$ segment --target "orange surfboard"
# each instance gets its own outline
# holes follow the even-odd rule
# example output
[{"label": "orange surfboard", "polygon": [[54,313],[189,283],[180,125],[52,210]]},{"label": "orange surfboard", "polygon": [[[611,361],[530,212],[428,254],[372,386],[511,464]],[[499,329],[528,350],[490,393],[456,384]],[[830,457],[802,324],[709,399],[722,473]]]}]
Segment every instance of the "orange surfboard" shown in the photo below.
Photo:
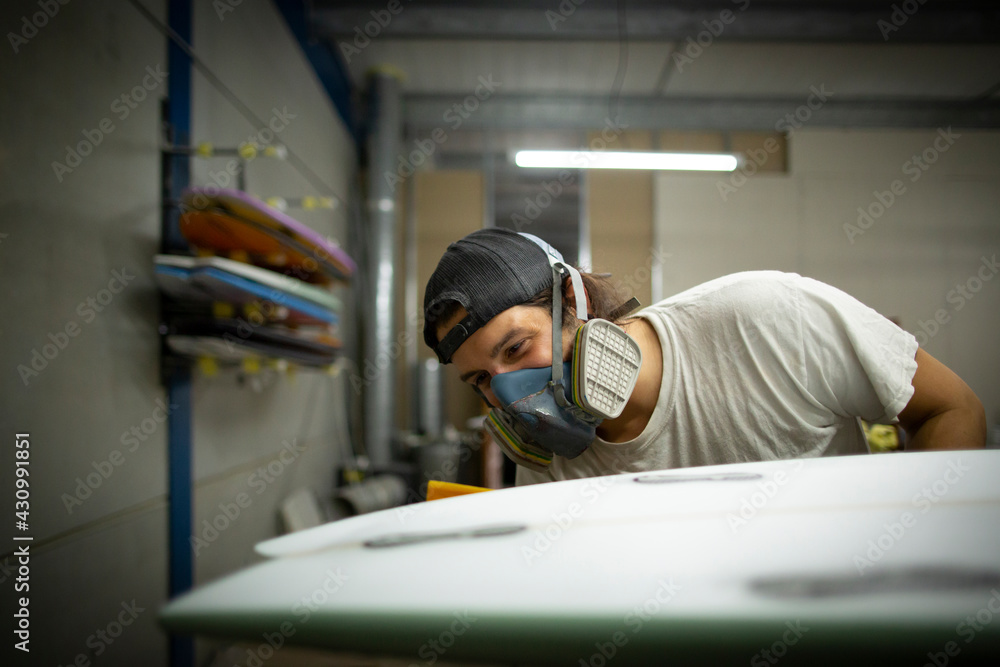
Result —
[{"label": "orange surfboard", "polygon": [[326,284],[333,280],[347,281],[356,269],[356,264],[342,249],[302,223],[254,198],[239,191],[191,188],[183,193],[180,229],[187,240],[197,248],[222,254],[245,255],[250,262],[310,282]]}]

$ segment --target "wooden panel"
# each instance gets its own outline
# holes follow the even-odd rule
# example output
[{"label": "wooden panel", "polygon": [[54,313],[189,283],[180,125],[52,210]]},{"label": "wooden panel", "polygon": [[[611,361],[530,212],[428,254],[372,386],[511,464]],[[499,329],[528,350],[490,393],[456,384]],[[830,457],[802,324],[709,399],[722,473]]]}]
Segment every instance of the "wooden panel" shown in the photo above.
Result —
[{"label": "wooden panel", "polygon": [[646,306],[651,302],[650,261],[655,261],[652,245],[652,178],[649,171],[613,170],[592,170],[587,173],[588,183],[588,204],[590,217],[593,270],[597,272],[610,272]]},{"label": "wooden panel", "polygon": [[[426,284],[449,244],[482,227],[484,190],[482,172],[475,170],[427,171],[417,173],[415,200],[417,235],[417,272],[420,321],[418,329],[418,346],[420,359],[434,358],[434,354],[422,341],[423,322],[422,309]],[[445,418],[461,430],[468,419],[482,412],[483,403],[471,390],[460,381],[454,367],[449,365],[444,371]]]}]

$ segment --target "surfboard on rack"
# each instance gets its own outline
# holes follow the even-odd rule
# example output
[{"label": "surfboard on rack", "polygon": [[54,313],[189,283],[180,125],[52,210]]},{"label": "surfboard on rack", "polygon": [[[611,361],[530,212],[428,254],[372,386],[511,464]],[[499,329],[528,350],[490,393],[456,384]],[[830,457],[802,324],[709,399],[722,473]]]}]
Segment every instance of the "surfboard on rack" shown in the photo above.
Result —
[{"label": "surfboard on rack", "polygon": [[356,264],[339,246],[304,224],[251,196],[236,190],[222,189],[190,188],[183,193],[181,203],[180,230],[187,240],[197,248],[219,253],[245,253],[253,263],[287,273],[297,278],[311,282],[327,283],[333,280],[348,281],[356,269]]},{"label": "surfboard on rack", "polygon": [[[155,260],[155,277],[160,288],[173,298],[215,302],[224,302],[239,305],[258,303],[266,305],[271,313],[289,311],[302,317],[292,319],[299,322],[303,320],[335,324],[342,304],[337,297],[324,289],[269,270],[219,257],[191,257],[175,255],[156,255]],[[285,316],[273,319],[289,319]]]},{"label": "surfboard on rack", "polygon": [[331,335],[323,333],[313,333],[270,325],[257,326],[245,320],[230,318],[173,318],[167,326],[166,344],[175,353],[194,358],[209,357],[224,362],[236,362],[250,357],[287,360],[306,366],[327,366],[335,362],[341,347],[340,341]]},{"label": "surfboard on rack", "polygon": [[287,644],[402,657],[416,662],[473,660],[496,664],[581,665],[623,664],[802,664],[924,664],[930,655],[961,655],[963,664],[983,664],[1000,650],[1000,451],[960,451],[874,455],[753,463],[617,475],[472,494],[353,517],[261,543],[257,549],[266,561],[201,587],[167,604],[160,617],[167,630],[256,641],[279,632]]}]

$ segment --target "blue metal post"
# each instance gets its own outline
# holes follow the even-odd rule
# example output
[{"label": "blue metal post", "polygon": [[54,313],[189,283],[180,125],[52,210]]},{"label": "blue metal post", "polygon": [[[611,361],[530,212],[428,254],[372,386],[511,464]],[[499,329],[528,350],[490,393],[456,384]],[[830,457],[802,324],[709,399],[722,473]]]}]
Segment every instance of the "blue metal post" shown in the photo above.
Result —
[{"label": "blue metal post", "polygon": [[331,48],[325,40],[315,39],[310,33],[307,3],[302,0],[272,0],[282,15],[290,31],[298,42],[346,127],[360,149],[361,136],[360,129],[355,123],[351,98],[352,87],[349,73],[336,50]]},{"label": "blue metal post", "polygon": [[[191,393],[191,371],[188,365],[172,363],[166,377],[168,405],[172,406],[168,419],[169,569],[169,594],[172,598],[190,589],[193,584],[193,557],[189,544],[193,520]],[[192,65],[188,56],[172,41],[168,40],[168,95],[167,118],[171,140],[174,145],[190,145]],[[163,210],[162,249],[169,252],[185,245],[179,234],[178,209],[169,202],[176,202],[190,181],[190,159],[187,155],[171,154],[164,163],[166,184],[164,194],[168,199]],[[192,0],[170,0],[168,4],[168,24],[186,43],[191,43],[192,27]],[[194,663],[194,638],[171,635],[170,640],[170,664],[175,667],[192,667]]]}]

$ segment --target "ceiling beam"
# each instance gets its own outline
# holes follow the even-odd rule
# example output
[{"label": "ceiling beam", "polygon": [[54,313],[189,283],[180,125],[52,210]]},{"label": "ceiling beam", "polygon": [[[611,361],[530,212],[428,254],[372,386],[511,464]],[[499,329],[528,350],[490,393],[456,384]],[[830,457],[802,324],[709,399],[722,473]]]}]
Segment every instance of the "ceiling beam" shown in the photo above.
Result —
[{"label": "ceiling beam", "polygon": [[[800,127],[853,127],[934,128],[952,126],[956,128],[1000,128],[1000,102],[984,100],[974,102],[915,100],[821,100],[822,90],[805,98],[785,99],[666,97],[622,97],[617,106],[623,127],[638,129],[734,130],[788,131]],[[459,129],[603,129],[615,114],[608,96],[498,95],[475,105],[451,95],[407,95],[404,100],[404,121],[414,131],[430,131],[439,128],[446,133]]]},{"label": "ceiling beam", "polygon": [[[629,40],[685,41],[711,29],[712,38],[722,41],[990,44],[1000,43],[1000,11],[995,2],[964,0],[899,0],[895,2],[850,0],[803,0],[795,2],[771,0],[719,0],[658,2],[635,0],[623,4],[625,29]],[[606,0],[553,0],[546,2],[472,0],[465,2],[388,0],[342,2],[314,0],[311,15],[314,31],[334,41],[366,31],[369,37],[411,39],[472,39],[619,40],[619,3]]]}]

